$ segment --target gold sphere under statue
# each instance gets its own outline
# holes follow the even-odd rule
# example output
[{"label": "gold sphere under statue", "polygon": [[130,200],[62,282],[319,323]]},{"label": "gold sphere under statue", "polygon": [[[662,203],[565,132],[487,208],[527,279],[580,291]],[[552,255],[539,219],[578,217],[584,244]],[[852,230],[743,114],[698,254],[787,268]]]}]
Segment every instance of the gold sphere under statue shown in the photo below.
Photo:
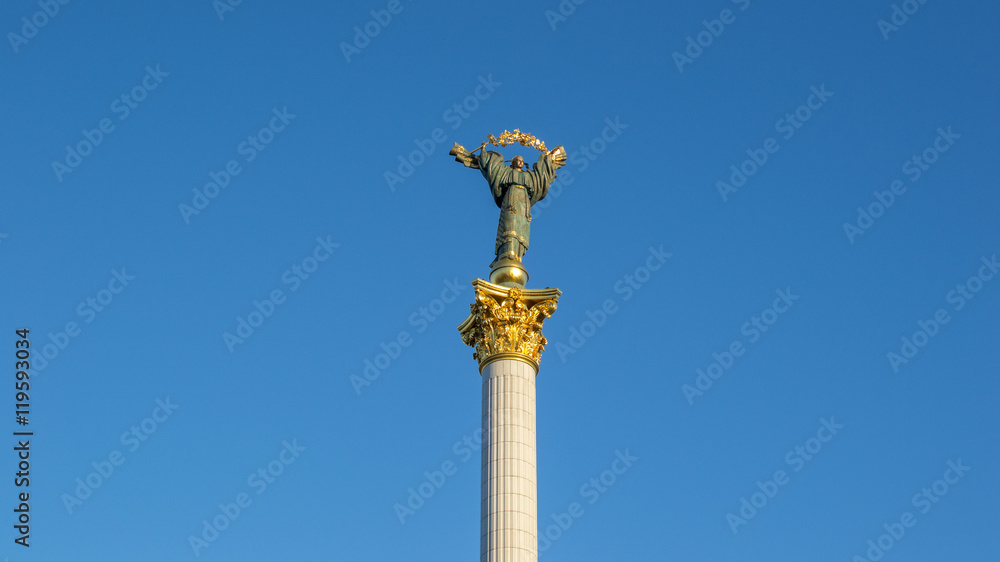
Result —
[{"label": "gold sphere under statue", "polygon": [[520,261],[508,259],[502,259],[497,261],[492,265],[490,275],[490,282],[500,286],[525,288],[528,280],[528,273]]}]

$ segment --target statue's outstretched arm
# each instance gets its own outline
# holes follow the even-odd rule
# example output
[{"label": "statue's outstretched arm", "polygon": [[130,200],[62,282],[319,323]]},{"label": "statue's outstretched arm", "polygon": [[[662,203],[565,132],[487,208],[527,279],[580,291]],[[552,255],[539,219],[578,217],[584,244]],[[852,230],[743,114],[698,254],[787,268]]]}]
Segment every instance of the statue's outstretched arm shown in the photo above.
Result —
[{"label": "statue's outstretched arm", "polygon": [[565,165],[567,157],[566,151],[562,145],[556,147],[547,153],[551,159],[553,163],[554,168],[558,169]]},{"label": "statue's outstretched arm", "polygon": [[478,158],[456,142],[449,152],[450,155],[455,156],[456,161],[462,163],[464,166],[477,169],[480,168]]}]

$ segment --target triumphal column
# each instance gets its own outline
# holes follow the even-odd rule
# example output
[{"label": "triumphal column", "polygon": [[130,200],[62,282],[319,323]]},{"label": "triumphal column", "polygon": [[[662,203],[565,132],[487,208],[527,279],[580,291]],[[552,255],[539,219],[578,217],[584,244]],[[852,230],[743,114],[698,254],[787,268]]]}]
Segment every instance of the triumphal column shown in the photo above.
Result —
[{"label": "triumphal column", "polygon": [[[554,313],[560,293],[556,288],[527,289],[528,274],[522,259],[529,246],[531,206],[544,198],[558,170],[567,160],[562,145],[550,151],[539,139],[515,129],[513,133],[505,131],[499,138],[489,135],[489,140],[471,152],[456,143],[450,152],[458,162],[481,171],[500,210],[500,216],[489,280],[474,279],[475,298],[469,317],[458,327],[464,343],[475,348],[473,356],[478,362],[482,384],[481,562],[536,562],[538,554],[535,379],[546,340],[542,333],[543,321]],[[519,155],[506,162],[500,153],[486,150],[487,144],[502,147],[517,144],[539,150],[541,154],[532,168]]]}]

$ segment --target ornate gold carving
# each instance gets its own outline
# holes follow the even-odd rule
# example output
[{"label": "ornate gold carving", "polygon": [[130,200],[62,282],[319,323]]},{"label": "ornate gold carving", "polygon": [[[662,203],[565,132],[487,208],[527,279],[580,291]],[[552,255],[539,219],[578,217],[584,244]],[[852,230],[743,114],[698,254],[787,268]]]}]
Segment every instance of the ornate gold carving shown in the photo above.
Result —
[{"label": "ornate gold carving", "polygon": [[518,144],[536,149],[543,153],[548,152],[543,141],[528,133],[522,133],[517,128],[512,133],[506,130],[498,138],[491,134],[488,135],[488,143],[494,146],[505,147],[509,145]]},{"label": "ornate gold carving", "polygon": [[542,334],[543,321],[555,312],[560,291],[556,289],[522,289],[516,286],[508,288],[479,279],[472,281],[476,294],[476,302],[470,305],[471,315],[458,327],[464,343],[475,348],[473,358],[479,362],[480,370],[499,354],[514,354],[522,357],[537,366],[547,341]]}]

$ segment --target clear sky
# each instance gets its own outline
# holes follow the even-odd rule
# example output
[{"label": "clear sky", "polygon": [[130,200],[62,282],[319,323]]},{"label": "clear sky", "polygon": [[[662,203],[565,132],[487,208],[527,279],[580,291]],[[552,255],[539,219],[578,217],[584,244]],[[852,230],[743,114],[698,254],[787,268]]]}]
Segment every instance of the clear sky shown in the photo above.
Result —
[{"label": "clear sky", "polygon": [[[460,561],[479,556],[481,377],[457,330],[473,298],[470,280],[489,275],[498,211],[481,176],[447,156],[454,141],[470,149],[507,128],[530,132],[571,155],[547,199],[535,207],[527,264],[531,287],[563,290],[537,380],[539,517],[544,561],[631,560],[814,562],[997,560],[1000,408],[1000,245],[997,182],[1000,6],[989,2],[814,2],[731,0],[684,2],[360,2],[166,1],[115,3],[10,0],[1,6],[4,136],[0,252],[6,429],[30,432],[27,485],[16,486],[19,438],[11,435],[0,461],[1,555],[12,560],[207,560]],[[29,424],[15,423],[17,329],[30,329]],[[18,493],[28,493],[28,549],[16,543]],[[538,158],[530,149],[508,147],[503,154]]]}]

